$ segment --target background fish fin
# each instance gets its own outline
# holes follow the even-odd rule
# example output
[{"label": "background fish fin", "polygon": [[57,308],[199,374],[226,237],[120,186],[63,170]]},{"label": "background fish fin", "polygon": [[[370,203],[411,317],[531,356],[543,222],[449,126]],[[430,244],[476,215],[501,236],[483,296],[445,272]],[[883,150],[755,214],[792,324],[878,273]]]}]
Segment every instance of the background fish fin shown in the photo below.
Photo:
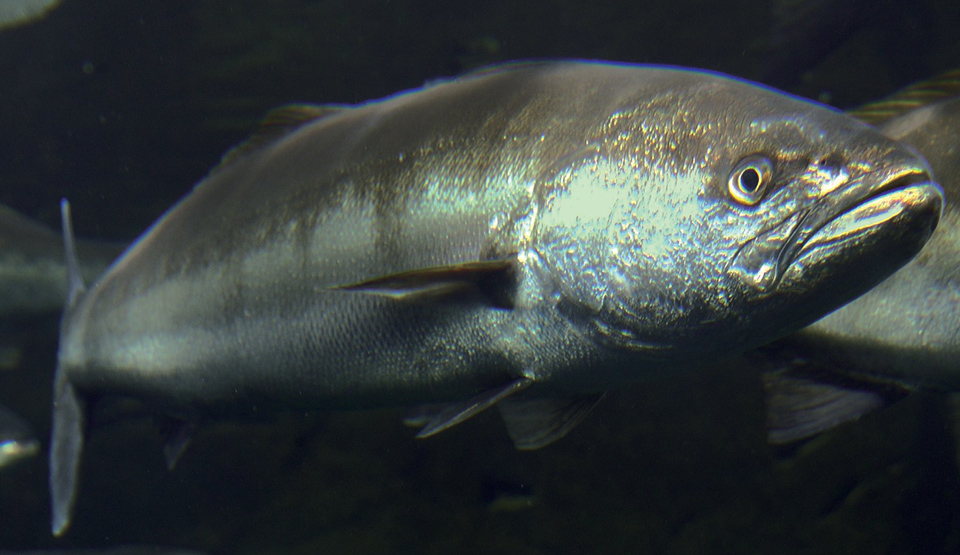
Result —
[{"label": "background fish fin", "polygon": [[424,438],[434,435],[460,423],[472,417],[508,397],[530,386],[533,382],[528,378],[521,378],[502,386],[489,389],[464,402],[449,404],[431,418],[415,437]]},{"label": "background fish fin", "polygon": [[158,430],[164,441],[163,452],[168,469],[172,471],[199,428],[199,424],[195,421],[187,421],[165,416],[156,416],[155,420]]},{"label": "background fish fin", "polygon": [[602,398],[606,394],[600,394],[571,397],[529,397],[504,399],[497,407],[506,424],[508,432],[516,448],[522,450],[538,449],[562,438],[584,419]]},{"label": "background fish fin", "polygon": [[763,373],[762,380],[766,399],[767,415],[768,441],[774,445],[784,444],[808,438],[847,422],[855,420],[866,413],[879,408],[905,395],[907,391],[885,384],[861,383],[827,375],[821,376],[813,373],[782,369]]},{"label": "background fish fin", "polygon": [[869,103],[847,112],[850,115],[867,123],[876,124],[882,123],[921,107],[933,104],[945,99],[960,96],[960,69],[954,69],[927,80],[912,84],[883,99]]},{"label": "background fish fin", "polygon": [[244,142],[234,147],[225,154],[214,170],[220,169],[227,166],[236,160],[267,145],[271,144],[302,126],[308,123],[329,115],[351,109],[347,106],[298,104],[291,104],[272,109],[266,115],[255,132]]},{"label": "background fish fin", "polygon": [[67,379],[64,372],[58,367],[55,378],[50,460],[50,486],[52,513],[52,531],[55,536],[61,536],[69,527],[77,494],[79,469],[84,440],[85,426],[85,408],[83,402]]},{"label": "background fish fin", "polygon": [[478,296],[492,306],[499,308],[512,308],[514,299],[516,286],[515,279],[516,257],[512,256],[501,259],[480,261],[412,270],[375,278],[354,284],[337,287],[334,289],[380,295],[407,301],[434,299],[442,297],[470,295]]}]

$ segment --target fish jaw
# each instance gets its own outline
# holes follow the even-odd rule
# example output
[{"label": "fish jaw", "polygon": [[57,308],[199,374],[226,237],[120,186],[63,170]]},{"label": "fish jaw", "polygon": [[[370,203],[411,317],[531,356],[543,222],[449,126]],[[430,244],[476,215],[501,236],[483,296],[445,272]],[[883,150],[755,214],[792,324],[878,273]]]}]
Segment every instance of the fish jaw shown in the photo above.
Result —
[{"label": "fish jaw", "polygon": [[836,213],[823,215],[814,222],[803,224],[802,237],[793,245],[789,245],[782,255],[786,261],[777,289],[786,290],[797,287],[800,281],[829,278],[847,283],[861,294],[910,261],[929,239],[939,223],[944,203],[943,192],[939,185],[931,181],[928,172],[912,170],[896,173],[872,187],[857,186],[865,190],[851,202],[840,202]]}]

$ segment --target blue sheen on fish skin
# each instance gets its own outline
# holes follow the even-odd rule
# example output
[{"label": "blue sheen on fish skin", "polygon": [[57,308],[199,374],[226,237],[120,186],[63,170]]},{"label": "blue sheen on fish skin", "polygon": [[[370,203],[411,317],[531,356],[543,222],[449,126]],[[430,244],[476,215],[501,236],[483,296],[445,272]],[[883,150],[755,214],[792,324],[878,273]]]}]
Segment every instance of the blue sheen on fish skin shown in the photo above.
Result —
[{"label": "blue sheen on fish skin", "polygon": [[[910,259],[928,238],[939,217],[943,194],[916,153],[847,116],[744,82],[704,72],[618,64],[557,62],[490,70],[379,101],[330,111],[252,148],[239,148],[149,230],[65,315],[62,327],[54,420],[52,468],[54,528],[60,534],[69,522],[81,445],[71,430],[82,429],[84,398],[105,393],[135,397],[167,415],[191,421],[270,410],[355,408],[438,402],[461,404],[452,421],[480,407],[532,398],[564,418],[551,419],[514,406],[503,413],[517,444],[532,449],[563,436],[595,402],[585,398],[617,385],[668,375],[762,344],[806,324],[861,293]],[[730,176],[743,160],[761,155],[772,167],[761,198],[746,205],[729,194]],[[532,421],[556,428],[537,430]]]}]

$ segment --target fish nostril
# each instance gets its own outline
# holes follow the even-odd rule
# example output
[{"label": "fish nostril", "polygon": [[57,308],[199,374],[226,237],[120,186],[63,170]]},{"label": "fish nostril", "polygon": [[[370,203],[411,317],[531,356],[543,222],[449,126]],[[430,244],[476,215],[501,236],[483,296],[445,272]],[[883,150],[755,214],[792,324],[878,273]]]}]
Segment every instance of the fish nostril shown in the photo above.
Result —
[{"label": "fish nostril", "polygon": [[840,168],[844,166],[845,162],[845,158],[841,155],[837,153],[828,153],[820,156],[814,163],[821,168]]}]

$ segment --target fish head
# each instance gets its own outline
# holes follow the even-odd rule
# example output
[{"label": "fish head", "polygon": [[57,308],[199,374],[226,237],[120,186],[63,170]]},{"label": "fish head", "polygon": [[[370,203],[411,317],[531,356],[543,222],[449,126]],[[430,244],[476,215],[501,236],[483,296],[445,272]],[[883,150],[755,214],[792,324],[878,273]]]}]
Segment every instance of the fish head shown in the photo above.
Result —
[{"label": "fish head", "polygon": [[725,269],[726,287],[743,311],[739,319],[764,324],[779,337],[815,320],[864,293],[911,260],[931,236],[940,219],[944,203],[943,191],[933,180],[929,166],[910,146],[889,140],[874,129],[836,113],[817,113],[817,117],[776,121],[755,120],[751,125],[760,132],[752,135],[752,153],[744,155],[727,168],[726,183],[714,183],[715,187],[726,186],[733,203],[728,203],[731,229],[739,228],[740,237]]},{"label": "fish head", "polygon": [[939,220],[944,198],[926,163],[915,151],[832,109],[730,78],[706,76],[699,82],[673,82],[653,101],[638,102],[639,108],[620,109],[602,125],[592,147],[551,178],[541,200],[539,253],[555,280],[557,306],[577,328],[599,342],[659,356],[696,357],[751,348],[794,331],[860,295],[910,260],[929,238]]}]

